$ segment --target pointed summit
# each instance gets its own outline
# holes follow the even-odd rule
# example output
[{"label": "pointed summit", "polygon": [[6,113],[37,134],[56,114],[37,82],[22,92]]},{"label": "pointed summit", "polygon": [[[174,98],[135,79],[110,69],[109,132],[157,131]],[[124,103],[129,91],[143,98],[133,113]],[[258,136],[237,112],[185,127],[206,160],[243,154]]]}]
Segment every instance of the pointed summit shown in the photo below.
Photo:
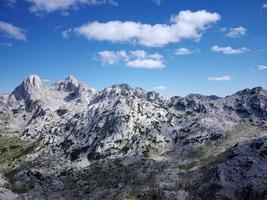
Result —
[{"label": "pointed summit", "polygon": [[76,82],[79,81],[72,75],[69,76],[64,79],[68,81]]},{"label": "pointed summit", "polygon": [[26,84],[31,85],[37,88],[43,87],[43,83],[39,76],[34,74],[32,75],[30,75],[26,81]]},{"label": "pointed summit", "polygon": [[72,75],[68,77],[67,77],[63,83],[65,84],[63,84],[64,86],[64,90],[70,92],[74,91],[79,90],[79,88],[83,87],[87,87],[79,81],[73,76]]},{"label": "pointed summit", "polygon": [[64,79],[66,80],[60,81],[58,82],[53,85],[53,88],[60,91],[71,92],[73,92],[78,93],[79,91],[86,90],[88,89],[86,85],[77,80],[74,76],[68,76],[68,77]]},{"label": "pointed summit", "polygon": [[12,95],[14,95],[17,100],[23,100],[21,99],[27,100],[38,95],[43,93],[44,92],[46,87],[38,75],[30,75],[27,79],[22,82],[12,93]]}]

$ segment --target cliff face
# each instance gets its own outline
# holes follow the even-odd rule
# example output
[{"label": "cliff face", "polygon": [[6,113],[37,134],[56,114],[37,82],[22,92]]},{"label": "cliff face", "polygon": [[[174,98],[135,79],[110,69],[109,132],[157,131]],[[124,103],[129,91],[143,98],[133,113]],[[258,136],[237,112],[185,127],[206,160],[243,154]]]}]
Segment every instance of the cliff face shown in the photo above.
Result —
[{"label": "cliff face", "polygon": [[71,76],[50,86],[45,85],[37,75],[32,75],[19,86],[8,96],[1,96],[0,101],[0,149],[2,153],[0,157],[1,171],[6,182],[0,185],[0,189],[7,191],[3,194],[15,199],[23,198],[30,199],[212,199],[266,199],[267,186],[267,156],[266,152],[267,148],[267,91],[262,88],[246,89],[224,98],[194,94],[183,97],[164,98],[155,92],[147,92],[140,88],[132,88],[126,84],[114,85],[100,92],[88,87]]}]

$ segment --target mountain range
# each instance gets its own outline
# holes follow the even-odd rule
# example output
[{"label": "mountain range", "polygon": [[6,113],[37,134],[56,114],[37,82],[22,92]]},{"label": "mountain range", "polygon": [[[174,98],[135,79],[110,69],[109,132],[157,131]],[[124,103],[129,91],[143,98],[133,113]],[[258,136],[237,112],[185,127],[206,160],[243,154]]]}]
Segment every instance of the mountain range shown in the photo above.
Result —
[{"label": "mountain range", "polygon": [[117,84],[99,91],[89,87],[71,76],[62,81],[58,81],[50,85],[45,84],[37,75],[31,75],[9,94],[0,94],[0,199],[7,200],[19,199],[40,200],[110,199],[123,200],[141,199],[145,200],[164,199],[168,200],[215,199],[240,199],[262,200],[267,199],[267,91],[260,87],[245,89],[223,98],[215,96],[208,96],[193,94],[183,97],[176,96],[167,98],[154,91],[148,92],[140,88],[133,88],[126,84]]}]

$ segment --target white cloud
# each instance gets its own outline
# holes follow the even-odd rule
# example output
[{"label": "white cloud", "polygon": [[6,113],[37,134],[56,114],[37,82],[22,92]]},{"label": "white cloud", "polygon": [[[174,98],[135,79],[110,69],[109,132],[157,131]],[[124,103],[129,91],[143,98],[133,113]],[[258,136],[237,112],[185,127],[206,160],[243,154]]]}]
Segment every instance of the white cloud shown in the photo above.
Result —
[{"label": "white cloud", "polygon": [[151,89],[157,91],[159,91],[157,92],[164,91],[168,88],[165,86],[158,86]]},{"label": "white cloud", "polygon": [[175,54],[176,55],[183,56],[184,55],[188,55],[192,54],[196,52],[196,50],[191,50],[187,48],[178,48],[180,49],[176,49]]},{"label": "white cloud", "polygon": [[240,26],[241,27],[232,28],[231,27],[229,31],[226,35],[226,36],[232,38],[236,38],[241,36],[245,36],[247,31],[244,27]]},{"label": "white cloud", "polygon": [[[118,3],[113,0],[25,0],[30,3],[31,3],[30,10],[30,11],[35,13],[44,12],[52,12],[58,10],[67,10],[71,8],[76,8],[82,5],[92,5],[105,4],[118,5],[116,4]],[[65,13],[64,11],[63,14]]]},{"label": "white cloud", "polygon": [[69,34],[73,31],[72,30],[70,27],[69,29],[62,31],[62,37],[66,39],[69,38]]},{"label": "white cloud", "polygon": [[142,68],[153,69],[158,68],[160,69],[165,67],[165,66],[162,62],[161,60],[147,59],[134,59],[136,60],[128,61],[126,65],[130,67],[138,68]]},{"label": "white cloud", "polygon": [[191,39],[198,40],[201,38],[203,31],[209,27],[212,24],[216,22],[220,19],[220,15],[217,13],[211,13],[204,10],[193,12],[189,10],[181,11],[176,15],[171,17],[170,24],[157,24],[153,25],[149,24],[143,24],[138,22],[128,21],[110,21],[105,23],[101,23],[97,21],[87,23],[77,28],[75,28],[75,32],[79,35],[83,36],[89,40],[94,39],[100,41],[120,42],[124,42],[137,43],[141,45],[153,47],[160,47],[172,43],[177,43],[184,39]]},{"label": "white cloud", "polygon": [[128,58],[127,52],[125,51],[110,51],[104,50],[106,51],[102,51],[98,52],[98,54],[101,60],[102,60],[102,64],[105,65],[112,65],[122,60],[123,58],[123,60],[127,60]]},{"label": "white cloud", "polygon": [[244,53],[250,51],[250,49],[244,47],[233,49],[235,48],[229,47],[221,47],[217,45],[216,45],[212,47],[211,50],[218,53],[229,54],[239,54]]},{"label": "white cloud", "polygon": [[98,52],[98,55],[101,60],[103,65],[113,65],[117,63],[122,62],[128,67],[141,68],[153,69],[158,68],[164,68],[165,66],[162,59],[164,57],[158,53],[151,54],[146,52],[142,50],[130,51],[126,52],[128,51],[120,50],[122,51],[102,51]]},{"label": "white cloud", "polygon": [[267,8],[267,4],[263,4],[262,8],[263,6],[263,8]]},{"label": "white cloud", "polygon": [[6,22],[0,21],[0,33],[2,32],[4,35],[10,38],[13,38],[19,40],[26,41],[26,37],[25,32],[24,30],[18,27]]},{"label": "white cloud", "polygon": [[222,76],[217,76],[209,77],[208,80],[211,81],[229,81],[233,78],[230,77],[232,76],[226,75]]},{"label": "white cloud", "polygon": [[258,70],[262,71],[263,70],[267,70],[267,65],[260,65],[256,67],[258,68]]},{"label": "white cloud", "polygon": [[142,59],[146,57],[147,53],[143,50],[136,50],[134,51],[130,51],[130,54],[135,57],[140,58]]}]

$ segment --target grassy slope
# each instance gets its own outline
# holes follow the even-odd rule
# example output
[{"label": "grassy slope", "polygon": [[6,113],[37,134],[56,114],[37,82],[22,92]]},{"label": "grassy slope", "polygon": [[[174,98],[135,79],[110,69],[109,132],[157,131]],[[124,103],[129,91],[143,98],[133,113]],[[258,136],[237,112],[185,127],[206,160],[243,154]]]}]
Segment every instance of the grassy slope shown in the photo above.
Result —
[{"label": "grassy slope", "polygon": [[264,134],[264,131],[267,131],[267,129],[262,128],[245,124],[240,124],[236,126],[235,126],[232,131],[228,132],[226,137],[223,139],[213,144],[210,144],[196,150],[192,150],[185,159],[185,163],[184,161],[179,167],[178,166],[179,170],[186,171],[194,169],[198,167],[200,167],[208,165],[212,163],[221,161],[223,159],[221,156],[223,153],[238,142],[240,142],[253,139],[254,138],[258,137],[262,134]]}]

